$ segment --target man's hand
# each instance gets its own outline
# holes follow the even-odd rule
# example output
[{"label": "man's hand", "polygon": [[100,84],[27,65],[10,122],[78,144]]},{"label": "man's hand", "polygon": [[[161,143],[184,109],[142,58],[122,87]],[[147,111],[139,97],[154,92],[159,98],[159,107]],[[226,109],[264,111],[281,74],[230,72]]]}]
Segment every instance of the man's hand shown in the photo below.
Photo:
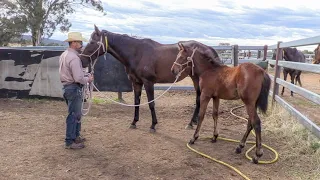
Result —
[{"label": "man's hand", "polygon": [[89,74],[89,78],[88,82],[90,83],[94,81],[94,77],[93,74]]}]

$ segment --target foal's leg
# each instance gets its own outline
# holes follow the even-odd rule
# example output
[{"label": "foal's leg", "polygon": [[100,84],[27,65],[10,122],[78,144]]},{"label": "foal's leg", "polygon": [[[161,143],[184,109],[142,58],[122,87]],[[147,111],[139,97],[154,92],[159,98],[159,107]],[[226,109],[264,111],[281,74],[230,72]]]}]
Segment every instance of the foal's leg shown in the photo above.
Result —
[{"label": "foal's leg", "polygon": [[[283,69],[284,81],[286,81],[288,73],[285,69],[284,71]],[[284,90],[285,88],[283,86],[281,94],[283,97]]]},{"label": "foal's leg", "polygon": [[197,127],[194,134],[192,139],[190,140],[189,144],[194,144],[194,142],[198,139],[199,135],[199,130],[200,132],[201,125],[204,119],[205,114],[207,107],[208,104],[211,98],[206,96],[202,93],[201,92],[200,101],[200,107],[199,122],[198,121]]},{"label": "foal's leg", "polygon": [[242,150],[245,146],[247,138],[253,128],[252,126],[252,122],[251,118],[253,117],[250,117],[250,113],[253,114],[252,110],[251,109],[253,108],[248,106],[250,105],[246,105],[246,109],[248,114],[249,114],[249,119],[247,123],[247,129],[241,141],[240,142],[239,146],[236,149],[236,153],[239,154],[243,151]]},{"label": "foal's leg", "polygon": [[218,113],[219,103],[219,99],[217,98],[212,98],[213,102],[213,111],[212,115],[214,122],[214,129],[212,141],[213,143],[217,141],[218,135],[217,127],[218,119]]},{"label": "foal's leg", "polygon": [[[153,83],[149,81],[145,82],[144,81],[144,86],[147,94],[148,102],[154,100],[154,83]],[[150,132],[154,133],[156,131],[155,126],[157,123],[157,119],[155,111],[155,103],[154,101],[150,103],[149,104],[149,108],[151,112],[152,120],[152,124],[150,128]]]},{"label": "foal's leg", "polygon": [[256,120],[252,123],[256,134],[256,154],[254,158],[252,159],[255,164],[259,163],[258,162],[258,160],[263,154],[261,139],[261,121],[257,113],[257,111],[255,111],[255,119],[253,120]]},{"label": "foal's leg", "polygon": [[[135,105],[139,105],[140,103],[141,94],[142,88],[142,84],[137,83],[133,83],[134,91],[134,103]],[[135,127],[136,129],[136,122],[139,121],[139,106],[135,106],[134,119],[132,123],[131,124],[130,128],[134,129]]]},{"label": "foal's leg", "polygon": [[248,112],[249,118],[247,126],[247,129],[239,145],[236,150],[236,153],[241,153],[241,152],[244,147],[248,136],[252,129],[253,128],[254,128],[256,135],[256,154],[254,158],[252,159],[255,164],[259,163],[258,162],[258,160],[263,154],[263,152],[261,148],[261,123],[260,119],[257,114],[255,105],[253,104],[246,104],[247,114]]}]

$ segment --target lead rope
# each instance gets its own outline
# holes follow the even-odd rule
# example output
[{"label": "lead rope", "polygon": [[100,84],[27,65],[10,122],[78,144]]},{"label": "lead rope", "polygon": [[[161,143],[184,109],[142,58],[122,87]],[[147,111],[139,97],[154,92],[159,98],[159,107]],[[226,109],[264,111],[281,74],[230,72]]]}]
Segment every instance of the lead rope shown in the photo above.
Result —
[{"label": "lead rope", "polygon": [[[89,82],[91,83],[86,83],[82,88],[82,98],[81,111],[83,116],[87,115],[89,113],[92,103],[92,93],[94,85],[93,82]],[[103,52],[107,52],[106,51],[108,44],[107,38],[105,38],[106,47],[102,41],[102,35],[99,42],[96,43],[98,44],[98,48],[90,55],[86,55],[81,53],[80,56],[90,57],[90,64],[92,68],[92,70],[90,73],[88,72],[87,71],[85,76],[89,77],[92,73],[93,76],[94,72],[94,67],[97,61],[98,57],[95,60],[93,64],[92,61],[92,55],[94,55],[100,49],[101,45],[103,49]]]},{"label": "lead rope", "polygon": [[[152,100],[142,104],[136,105],[121,103],[114,100],[108,97],[105,97],[109,100],[117,104],[129,107],[135,107],[139,106],[146,105],[153,102],[163,96],[167,91],[171,89],[174,84],[176,83],[180,76],[185,70],[186,68],[184,69],[180,72],[179,73],[176,77],[175,81],[160,95],[156,98]],[[93,84],[93,86],[98,92],[102,92],[100,91],[98,91],[100,90]]]}]

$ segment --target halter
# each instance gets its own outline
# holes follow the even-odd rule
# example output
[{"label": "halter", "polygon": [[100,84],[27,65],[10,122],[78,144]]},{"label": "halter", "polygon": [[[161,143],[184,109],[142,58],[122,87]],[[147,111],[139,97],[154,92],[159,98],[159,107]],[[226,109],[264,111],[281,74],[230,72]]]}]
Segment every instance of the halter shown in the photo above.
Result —
[{"label": "halter", "polygon": [[[88,57],[90,58],[90,64],[93,72],[93,70],[98,58],[99,57],[97,53],[97,58],[95,60],[93,64],[92,61],[93,63],[92,57],[95,53],[99,51],[100,47],[102,46],[104,54],[107,50],[108,46],[108,41],[106,37],[105,38],[105,44],[107,45],[104,45],[102,36],[101,35],[100,41],[96,42],[98,45],[97,49],[90,55],[82,54],[82,53],[78,55]],[[91,40],[90,38],[89,43]]]},{"label": "halter", "polygon": [[[93,82],[85,84],[82,88],[82,103],[81,107],[82,115],[86,115],[88,114],[91,107],[92,92],[94,87],[94,86]],[[102,36],[101,35],[100,41],[97,42],[98,46],[98,48],[90,55],[86,55],[81,53],[80,56],[82,56],[89,57],[90,59],[91,70],[90,74],[93,74],[94,72],[94,67],[96,63],[99,56],[99,54],[97,54],[97,57],[93,64],[92,57],[93,55],[98,52],[102,45],[103,51],[105,54],[108,47],[108,42],[106,36],[105,39],[105,44],[107,45],[104,45]],[[86,106],[85,108],[86,104],[88,104],[87,107]],[[91,40],[90,38],[90,40],[89,43]]]},{"label": "halter", "polygon": [[182,71],[184,71],[188,66],[188,63],[191,62],[192,64],[192,76],[194,76],[194,62],[193,57],[195,53],[196,49],[197,50],[197,46],[193,51],[192,55],[189,57],[187,57],[187,62],[181,64],[177,62],[175,62],[179,59],[177,57],[176,61],[173,63],[180,66],[181,67],[185,66],[183,65],[187,65]]}]

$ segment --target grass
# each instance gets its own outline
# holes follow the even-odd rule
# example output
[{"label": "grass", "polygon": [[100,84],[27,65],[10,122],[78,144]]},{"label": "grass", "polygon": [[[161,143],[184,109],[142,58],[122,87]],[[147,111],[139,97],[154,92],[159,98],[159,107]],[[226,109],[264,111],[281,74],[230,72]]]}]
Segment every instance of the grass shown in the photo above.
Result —
[{"label": "grass", "polygon": [[276,103],[272,109],[271,104],[269,102],[270,106],[267,115],[264,117],[263,126],[265,129],[266,136],[270,136],[274,141],[281,140],[285,140],[285,143],[281,144],[278,150],[281,161],[285,161],[283,162],[290,167],[297,166],[304,164],[304,166],[300,168],[291,168],[294,169],[299,169],[299,172],[295,171],[291,171],[285,172],[289,175],[299,179],[317,179],[320,175],[320,139],[315,136],[308,130],[302,125],[301,125],[297,119],[289,114],[286,110]]},{"label": "grass", "polygon": [[107,102],[103,99],[95,97],[92,98],[92,103],[95,104],[103,104]]}]

